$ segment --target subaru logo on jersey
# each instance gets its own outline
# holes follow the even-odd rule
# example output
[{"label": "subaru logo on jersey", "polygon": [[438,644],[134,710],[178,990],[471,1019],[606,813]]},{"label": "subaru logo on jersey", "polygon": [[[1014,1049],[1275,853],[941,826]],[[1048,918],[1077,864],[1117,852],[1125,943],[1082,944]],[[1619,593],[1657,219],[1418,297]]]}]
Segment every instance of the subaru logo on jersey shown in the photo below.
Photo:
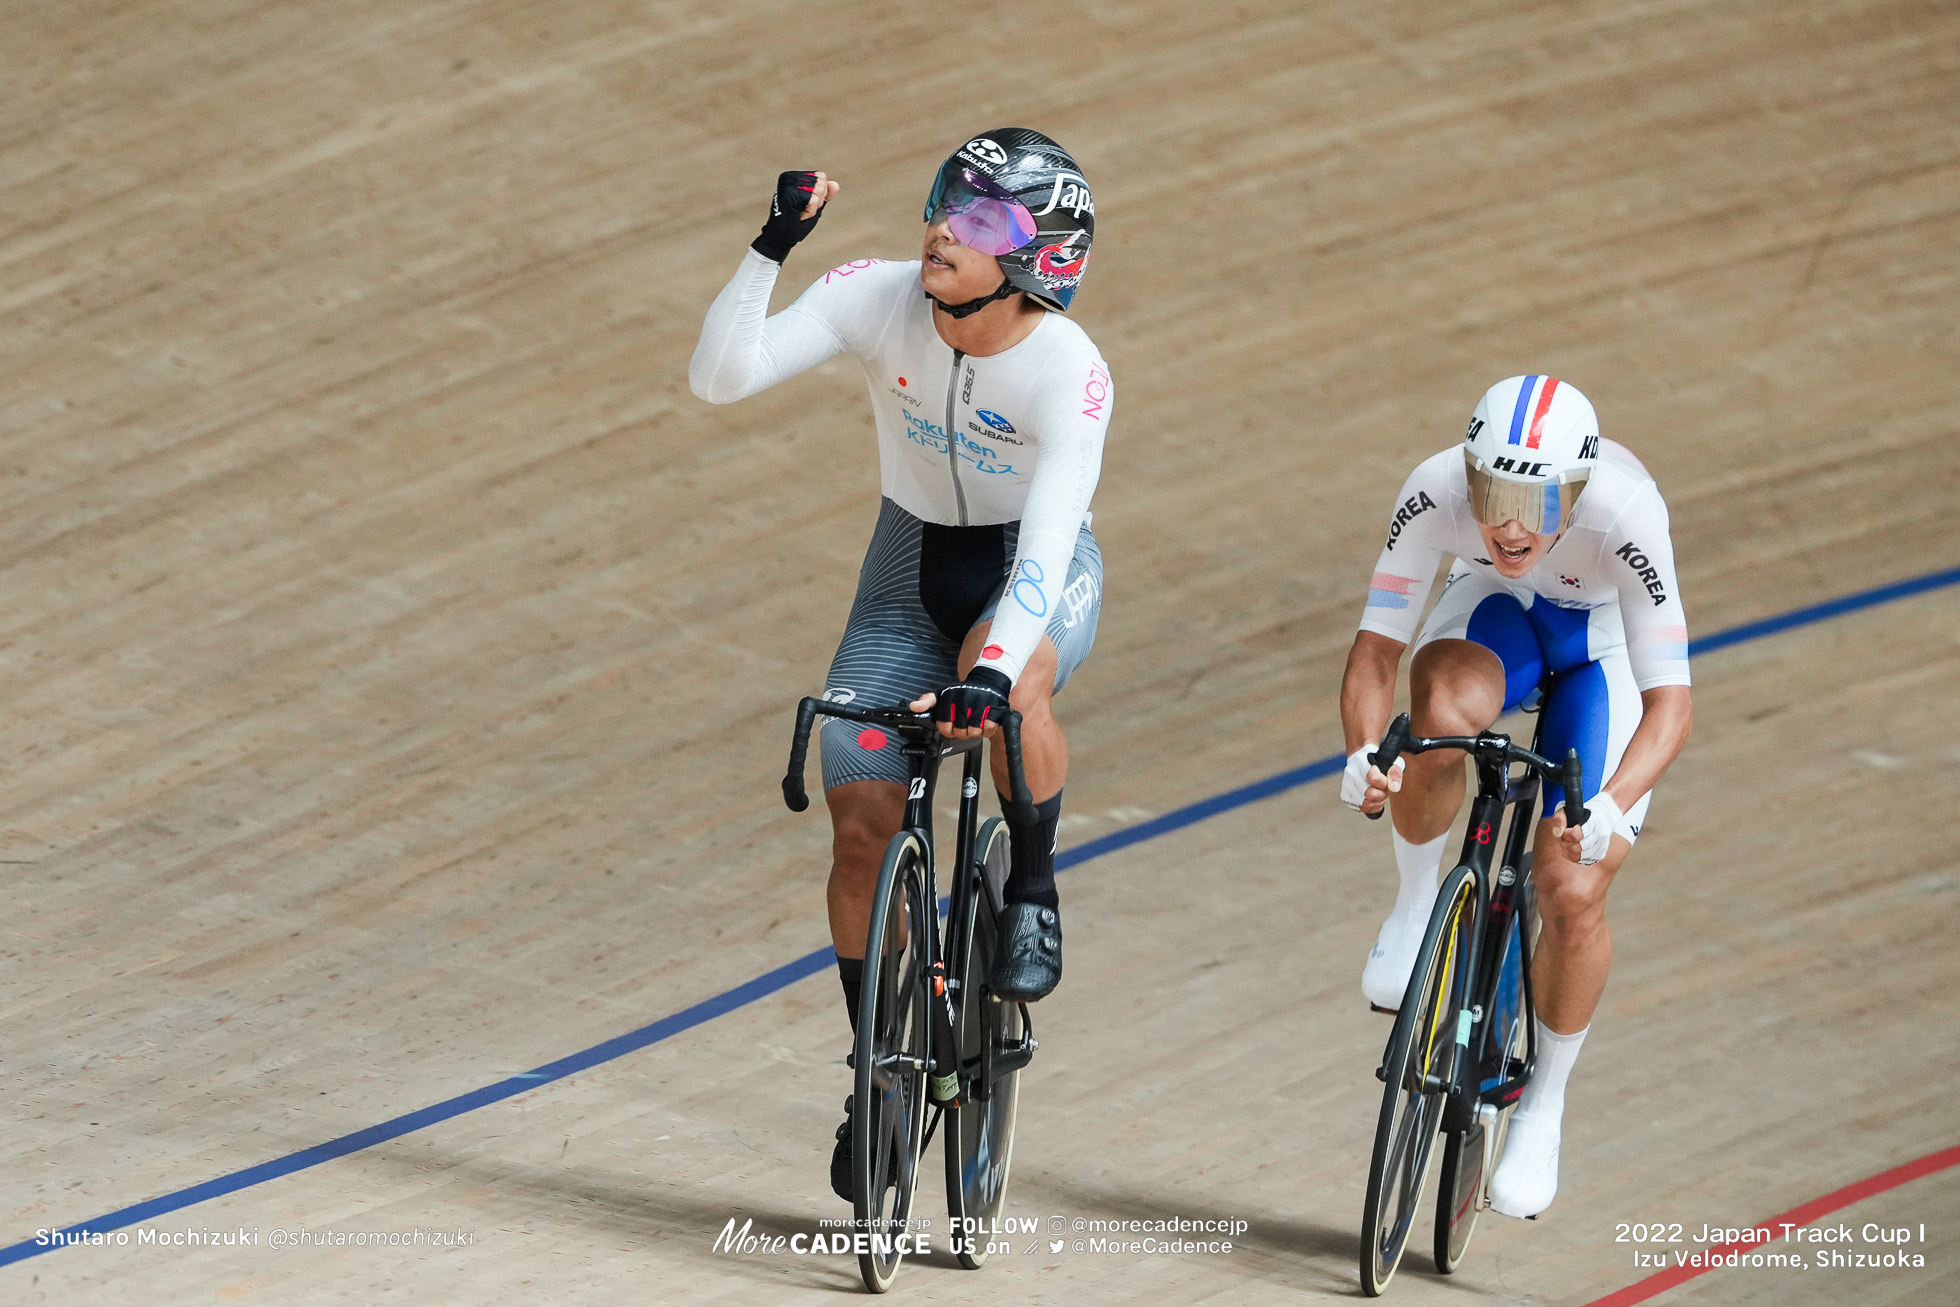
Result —
[{"label": "subaru logo on jersey", "polygon": [[978,409],[975,413],[980,419],[995,430],[1010,434],[1014,433],[1016,429],[1007,419],[996,413],[985,409]]}]

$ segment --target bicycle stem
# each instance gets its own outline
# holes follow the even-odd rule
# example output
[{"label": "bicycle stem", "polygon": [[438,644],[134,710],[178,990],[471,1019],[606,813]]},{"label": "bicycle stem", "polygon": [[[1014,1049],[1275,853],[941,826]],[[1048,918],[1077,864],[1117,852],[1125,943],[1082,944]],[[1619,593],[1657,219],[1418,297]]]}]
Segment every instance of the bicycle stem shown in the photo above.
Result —
[{"label": "bicycle stem", "polygon": [[[1376,750],[1369,755],[1369,762],[1386,775],[1404,753],[1419,753],[1439,749],[1457,749],[1479,756],[1495,750],[1504,766],[1521,763],[1548,781],[1559,783],[1565,792],[1564,807],[1567,828],[1581,828],[1591,816],[1580,798],[1583,786],[1583,765],[1576,749],[1569,749],[1563,764],[1556,765],[1530,750],[1514,745],[1509,737],[1487,730],[1474,737],[1419,737],[1412,735],[1409,714],[1399,714],[1392,720]],[[1380,819],[1381,811],[1367,814],[1370,819]]]}]

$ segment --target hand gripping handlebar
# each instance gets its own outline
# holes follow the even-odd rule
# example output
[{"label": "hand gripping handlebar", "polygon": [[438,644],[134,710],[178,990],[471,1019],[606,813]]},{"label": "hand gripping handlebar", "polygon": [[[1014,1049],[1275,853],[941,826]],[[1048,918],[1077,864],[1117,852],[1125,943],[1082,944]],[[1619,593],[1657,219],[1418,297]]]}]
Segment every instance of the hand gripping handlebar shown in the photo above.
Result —
[{"label": "hand gripping handlebar", "polygon": [[[1469,752],[1500,751],[1504,764],[1522,763],[1548,780],[1556,781],[1563,786],[1566,823],[1569,829],[1581,828],[1591,815],[1580,799],[1583,782],[1582,764],[1576,749],[1569,749],[1563,764],[1556,764],[1511,742],[1508,737],[1487,731],[1475,737],[1416,737],[1411,734],[1409,714],[1403,713],[1396,716],[1389,726],[1376,750],[1369,755],[1369,762],[1386,775],[1403,753],[1419,753],[1437,749],[1459,749]],[[1378,820],[1382,814],[1378,811],[1366,815]]]},{"label": "hand gripping handlebar", "polygon": [[[793,812],[804,812],[809,806],[804,777],[810,735],[817,716],[827,716],[878,727],[915,742],[926,742],[937,738],[937,730],[929,714],[914,714],[901,708],[863,709],[806,696],[799,702],[788,766],[781,785],[786,805]],[[1000,721],[1002,744],[1006,755],[1010,784],[1009,817],[1018,825],[1032,825],[1039,819],[1025,777],[1020,735],[1021,715],[1011,709]]]}]

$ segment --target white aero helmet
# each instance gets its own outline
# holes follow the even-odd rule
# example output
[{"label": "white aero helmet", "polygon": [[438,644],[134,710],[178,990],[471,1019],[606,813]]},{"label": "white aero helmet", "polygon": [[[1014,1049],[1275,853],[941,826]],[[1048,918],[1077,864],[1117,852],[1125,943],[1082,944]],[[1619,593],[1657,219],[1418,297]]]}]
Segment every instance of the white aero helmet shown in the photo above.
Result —
[{"label": "white aero helmet", "polygon": [[1477,405],[1467,431],[1464,448],[1470,506],[1478,521],[1493,528],[1515,519],[1537,535],[1564,532],[1599,455],[1599,436],[1595,411],[1587,398],[1575,387],[1548,376],[1531,375],[1505,379],[1490,388]]}]

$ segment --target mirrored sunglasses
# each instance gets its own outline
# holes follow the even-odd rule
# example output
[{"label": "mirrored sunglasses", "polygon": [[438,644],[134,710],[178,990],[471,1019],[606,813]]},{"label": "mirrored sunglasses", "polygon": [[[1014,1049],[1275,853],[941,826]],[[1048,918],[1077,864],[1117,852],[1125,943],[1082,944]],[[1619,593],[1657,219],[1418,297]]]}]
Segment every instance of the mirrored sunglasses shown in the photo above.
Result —
[{"label": "mirrored sunglasses", "polygon": [[1031,213],[1021,201],[983,175],[966,168],[955,168],[949,164],[940,174],[927,201],[925,220],[929,225],[943,219],[956,240],[975,251],[998,257],[1028,245],[1037,237],[1037,225]]},{"label": "mirrored sunglasses", "polygon": [[1539,482],[1519,482],[1495,476],[1473,453],[1466,449],[1466,473],[1468,496],[1473,514],[1481,524],[1495,528],[1515,519],[1534,534],[1557,534],[1566,529],[1590,475],[1586,471],[1569,472],[1556,479]]}]

